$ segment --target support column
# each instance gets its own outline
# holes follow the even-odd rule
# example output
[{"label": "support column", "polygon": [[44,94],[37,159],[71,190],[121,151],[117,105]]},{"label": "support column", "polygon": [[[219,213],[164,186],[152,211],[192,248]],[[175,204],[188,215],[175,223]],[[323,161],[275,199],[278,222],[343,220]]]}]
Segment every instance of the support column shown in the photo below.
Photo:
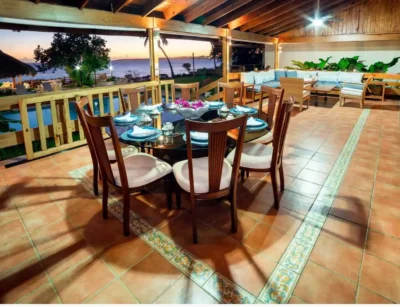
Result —
[{"label": "support column", "polygon": [[228,82],[228,76],[230,71],[231,59],[231,37],[223,37],[222,40],[222,75],[224,82]]},{"label": "support column", "polygon": [[275,69],[279,69],[279,55],[280,57],[279,50],[279,44],[277,41],[274,46],[275,46],[275,60],[274,67]]},{"label": "support column", "polygon": [[160,30],[158,29],[148,29],[147,31],[149,44],[149,48],[150,68],[150,72],[151,80],[154,81],[159,81],[159,67],[158,46],[158,42],[160,38]]}]

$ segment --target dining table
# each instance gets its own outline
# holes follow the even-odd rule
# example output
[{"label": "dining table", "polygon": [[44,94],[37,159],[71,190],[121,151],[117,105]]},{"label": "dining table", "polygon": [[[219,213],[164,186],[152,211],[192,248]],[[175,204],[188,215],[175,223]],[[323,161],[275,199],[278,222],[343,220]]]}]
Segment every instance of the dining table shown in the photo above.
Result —
[{"label": "dining table", "polygon": [[[119,123],[115,121],[115,125],[118,136],[121,143],[137,147],[142,152],[148,152],[172,165],[177,162],[187,159],[187,149],[185,119],[175,108],[169,108],[167,103],[158,107],[159,114],[153,114],[146,108],[140,108],[133,111],[129,111],[121,116],[129,114],[137,120],[129,123]],[[229,115],[233,112],[223,112],[219,109],[208,109],[201,117],[192,120],[204,122],[217,122],[229,120]],[[131,138],[126,135],[136,126],[143,128],[149,127],[156,128],[159,133],[150,139],[139,140]],[[247,129],[244,138],[244,142],[249,142],[263,136],[271,130],[265,122],[264,128],[253,131],[247,131],[255,129]],[[192,152],[194,158],[203,157],[208,155],[208,143],[198,143],[194,142],[192,137]],[[226,147],[226,155],[236,146],[236,140],[239,131],[236,129],[228,132]],[[162,129],[168,123],[173,125],[173,130],[168,133]],[[258,110],[248,117],[254,117],[258,120]],[[110,130],[106,128],[106,133],[110,136]],[[267,118],[265,112],[261,117]],[[239,116],[244,113],[234,115]]]}]

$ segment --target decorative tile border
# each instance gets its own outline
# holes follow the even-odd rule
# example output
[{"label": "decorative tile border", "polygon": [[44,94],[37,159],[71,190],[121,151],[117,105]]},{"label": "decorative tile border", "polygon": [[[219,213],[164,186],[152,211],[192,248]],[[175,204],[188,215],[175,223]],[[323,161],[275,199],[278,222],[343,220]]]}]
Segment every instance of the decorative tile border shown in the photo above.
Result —
[{"label": "decorative tile border", "polygon": [[280,260],[278,265],[273,272],[270,279],[258,298],[257,303],[287,303],[296,285],[296,284],[316,242],[334,201],[336,195],[351,159],[362,130],[370,111],[369,109],[365,109],[359,118],[350,136],[318,195],[316,200],[313,204],[291,242]]},{"label": "decorative tile border", "polygon": [[[191,279],[222,303],[253,303],[260,304],[279,303],[284,304],[288,302],[317,239],[327,217],[351,158],[369,113],[370,109],[364,109],[349,138],[330,173],[316,200],[295,235],[257,299],[242,288],[218,273],[212,268],[179,246],[171,239],[160,231],[154,228],[134,213],[130,211],[130,229],[139,236]],[[92,192],[92,181],[84,174],[93,167],[90,165],[70,172],[70,176],[81,182],[88,191]],[[122,205],[110,192],[109,205],[109,211],[122,221]],[[101,197],[97,197],[97,201],[101,202]]]}]

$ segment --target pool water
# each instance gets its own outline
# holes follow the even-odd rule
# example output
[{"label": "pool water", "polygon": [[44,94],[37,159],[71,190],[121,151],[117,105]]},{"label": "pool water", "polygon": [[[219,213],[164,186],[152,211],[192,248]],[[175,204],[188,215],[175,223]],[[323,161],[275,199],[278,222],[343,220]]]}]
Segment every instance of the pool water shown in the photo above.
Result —
[{"label": "pool water", "polygon": [[[30,128],[37,128],[38,126],[36,111],[36,108],[28,108],[28,114],[29,124]],[[43,107],[42,110],[43,115],[44,125],[52,125],[51,109],[49,105]],[[8,119],[18,120],[22,120],[19,112],[5,112],[1,114]],[[78,119],[74,104],[71,101],[69,104],[70,115],[70,119],[74,120]],[[109,114],[110,110],[109,97],[103,97],[104,105],[104,112]],[[93,99],[94,111],[95,115],[100,115],[99,103],[99,99]],[[22,131],[22,125],[19,123],[10,123],[9,127],[18,131]],[[119,101],[118,96],[113,96],[114,104],[114,110],[115,112],[119,111]]]}]

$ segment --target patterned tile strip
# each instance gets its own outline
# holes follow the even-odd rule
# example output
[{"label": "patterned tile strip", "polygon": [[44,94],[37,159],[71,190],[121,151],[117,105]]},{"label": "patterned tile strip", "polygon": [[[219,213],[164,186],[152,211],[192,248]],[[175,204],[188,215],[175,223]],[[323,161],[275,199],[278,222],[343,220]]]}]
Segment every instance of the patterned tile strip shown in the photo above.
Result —
[{"label": "patterned tile strip", "polygon": [[[164,234],[151,226],[134,213],[130,212],[130,226],[133,231],[174,265],[190,278],[222,303],[254,303],[258,304],[273,303],[287,303],[291,295],[322,228],[347,168],[370,110],[363,110],[361,115],[346,144],[313,205],[289,246],[282,257],[257,299],[245,290],[227,279],[203,262],[197,259],[191,254],[177,245]],[[92,183],[85,173],[91,169],[90,165],[70,172],[70,176],[80,181],[92,193]],[[111,213],[122,221],[122,204],[110,196],[109,208]],[[96,198],[101,202],[101,197]]]},{"label": "patterned tile strip", "polygon": [[[192,280],[213,296],[219,301],[225,303],[254,303],[256,298],[242,288],[215,272],[215,270],[203,262],[195,258],[195,256],[175,244],[173,240],[147,223],[134,213],[130,211],[130,227],[133,232],[140,237]],[[92,181],[84,174],[91,169],[91,166],[87,166],[70,172],[70,176],[81,182],[85,186],[88,191],[92,192]],[[122,204],[110,195],[108,207],[111,213],[122,221]],[[102,202],[101,197],[97,197],[98,202]]]},{"label": "patterned tile strip", "polygon": [[280,260],[278,265],[273,272],[268,282],[260,294],[256,303],[287,303],[296,285],[298,279],[307,261],[327,217],[348,166],[365,123],[370,111],[369,109],[365,109],[359,118],[350,136],[332,169],[326,181],[317,198],[297,232]]}]

